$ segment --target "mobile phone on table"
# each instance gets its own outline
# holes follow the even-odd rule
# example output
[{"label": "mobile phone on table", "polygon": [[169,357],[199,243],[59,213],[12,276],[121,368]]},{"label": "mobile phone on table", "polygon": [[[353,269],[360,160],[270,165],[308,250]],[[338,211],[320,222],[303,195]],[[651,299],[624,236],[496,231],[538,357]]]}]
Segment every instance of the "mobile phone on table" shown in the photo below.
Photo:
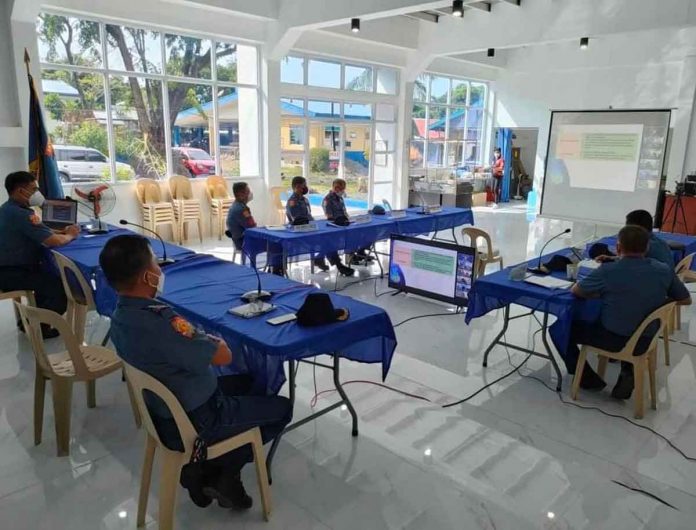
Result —
[{"label": "mobile phone on table", "polygon": [[275,326],[290,322],[296,320],[296,314],[292,313],[286,314],[271,318],[268,319],[267,322],[268,323]]}]

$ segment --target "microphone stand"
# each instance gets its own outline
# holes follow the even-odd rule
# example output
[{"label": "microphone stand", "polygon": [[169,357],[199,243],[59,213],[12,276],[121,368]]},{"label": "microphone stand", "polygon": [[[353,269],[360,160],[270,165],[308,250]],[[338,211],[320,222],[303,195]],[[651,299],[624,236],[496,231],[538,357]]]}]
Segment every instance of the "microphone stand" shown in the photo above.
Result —
[{"label": "microphone stand", "polygon": [[163,239],[157,232],[146,227],[135,223],[130,222],[124,219],[119,220],[119,224],[123,225],[127,225],[137,227],[154,235],[160,242],[162,246],[162,257],[158,258],[158,263],[160,266],[164,266],[176,263],[175,259],[167,257],[167,252],[165,243]]},{"label": "microphone stand", "polygon": [[547,275],[550,273],[546,269],[542,268],[541,260],[545,249],[548,245],[550,243],[563,235],[567,234],[571,232],[570,227],[562,232],[554,236],[545,243],[542,248],[539,255],[537,267],[535,268],[529,268],[528,271],[535,274],[540,274]]},{"label": "microphone stand", "polygon": [[272,295],[269,291],[263,290],[262,291],[261,278],[257,268],[253,265],[253,261],[250,256],[245,250],[241,249],[241,251],[247,258],[252,266],[257,278],[257,289],[245,292],[241,297],[241,299],[247,302],[252,303],[259,301],[266,301],[271,299]]}]

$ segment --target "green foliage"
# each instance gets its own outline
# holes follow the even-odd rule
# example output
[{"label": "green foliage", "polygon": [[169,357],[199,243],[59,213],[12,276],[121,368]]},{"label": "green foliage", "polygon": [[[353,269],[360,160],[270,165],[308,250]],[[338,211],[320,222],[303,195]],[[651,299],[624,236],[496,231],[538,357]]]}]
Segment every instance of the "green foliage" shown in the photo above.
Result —
[{"label": "green foliage", "polygon": [[330,153],[328,148],[320,147],[315,147],[310,150],[310,170],[313,172],[320,173],[325,172],[329,170],[329,157]]},{"label": "green foliage", "polygon": [[63,103],[61,99],[57,94],[52,93],[45,95],[44,100],[44,107],[51,117],[55,120],[63,120],[64,108]]},{"label": "green foliage", "polygon": [[[116,171],[116,180],[119,182],[124,182],[133,180],[135,175],[131,169],[121,166],[117,166]],[[109,168],[105,167],[102,172],[100,180],[107,182],[111,181],[111,173]]]},{"label": "green foliage", "polygon": [[96,149],[103,153],[108,153],[108,139],[106,129],[94,121],[84,121],[74,130],[68,135],[68,143],[75,145]]}]

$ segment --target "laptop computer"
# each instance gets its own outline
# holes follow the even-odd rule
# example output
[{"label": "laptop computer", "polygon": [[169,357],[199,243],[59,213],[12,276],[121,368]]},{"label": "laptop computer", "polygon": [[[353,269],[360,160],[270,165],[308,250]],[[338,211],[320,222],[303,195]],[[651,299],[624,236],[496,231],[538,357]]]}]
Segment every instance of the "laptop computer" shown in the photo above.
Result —
[{"label": "laptop computer", "polygon": [[46,199],[42,206],[42,220],[44,224],[50,228],[60,230],[77,223],[77,202],[69,199]]}]

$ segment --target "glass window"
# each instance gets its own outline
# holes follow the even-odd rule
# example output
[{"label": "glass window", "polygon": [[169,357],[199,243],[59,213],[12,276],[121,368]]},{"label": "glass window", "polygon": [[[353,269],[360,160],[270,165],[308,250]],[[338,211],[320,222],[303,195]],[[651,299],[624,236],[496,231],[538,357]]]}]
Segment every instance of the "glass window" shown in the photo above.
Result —
[{"label": "glass window", "polygon": [[165,34],[165,41],[166,63],[166,73],[173,76],[195,78],[211,79],[211,50],[212,44],[209,40],[170,34]]},{"label": "glass window", "polygon": [[217,79],[220,81],[233,82],[237,82],[237,65],[238,61],[237,52],[237,46],[234,44],[218,42],[216,44],[216,61]]},{"label": "glass window", "polygon": [[378,122],[376,126],[375,151],[394,151],[396,142],[396,127],[395,123],[386,123]]},{"label": "glass window", "polygon": [[369,92],[373,92],[373,70],[369,67],[346,65],[344,73],[344,88],[348,90]]},{"label": "glass window", "polygon": [[425,101],[427,98],[427,94],[429,82],[429,75],[425,74],[419,75],[414,83],[413,94],[413,99],[416,101]]},{"label": "glass window", "polygon": [[454,104],[466,105],[468,102],[468,93],[469,83],[466,81],[458,79],[452,79],[452,83],[451,104],[456,105]]},{"label": "glass window", "polygon": [[310,193],[323,196],[330,190],[333,179],[338,176],[341,170],[340,151],[341,147],[342,127],[338,124],[311,123],[309,130],[309,177]]},{"label": "glass window", "polygon": [[[56,150],[61,153],[58,167],[61,179],[65,182],[75,182],[111,180],[111,169],[107,159],[97,161],[93,156],[98,153],[105,155],[109,153],[106,109],[104,97],[104,76],[100,73],[80,73],[64,70],[43,70],[41,79],[44,96],[44,107],[47,131]],[[87,160],[89,153],[93,161],[97,163],[87,165],[79,163]]]},{"label": "glass window", "polygon": [[478,83],[471,83],[471,93],[470,106],[475,107],[483,107],[484,105],[486,94],[486,85]]},{"label": "glass window", "polygon": [[49,63],[76,64],[91,67],[103,67],[100,32],[98,23],[59,15],[42,14],[38,17],[37,26],[39,55],[41,62]]},{"label": "glass window", "polygon": [[444,142],[437,141],[433,141],[428,143],[428,154],[427,163],[429,167],[442,167],[444,164],[444,152],[445,146]]},{"label": "glass window", "polygon": [[286,98],[281,98],[281,115],[284,116],[286,115],[291,116],[302,116],[305,114],[304,107],[304,99]]},{"label": "glass window", "polygon": [[308,83],[310,86],[341,89],[341,65],[338,63],[310,59],[308,63]]},{"label": "glass window", "polygon": [[376,90],[378,94],[396,95],[398,92],[398,73],[396,70],[387,68],[377,68],[377,77]]},{"label": "glass window", "polygon": [[430,102],[446,104],[448,101],[448,96],[450,84],[449,78],[431,76],[430,93]]},{"label": "glass window", "polygon": [[289,146],[304,146],[304,124],[289,124]]},{"label": "glass window", "polygon": [[347,185],[346,191],[347,195],[347,200],[354,199],[361,201],[366,201],[368,196],[370,165],[371,144],[370,140],[371,134],[371,124],[354,124],[350,123],[345,126],[346,143],[344,148],[343,173],[343,177],[346,181]]},{"label": "glass window", "polygon": [[447,136],[447,140],[464,140],[465,138],[467,119],[467,112],[466,108],[460,107],[453,107],[448,109],[448,120],[449,124]]},{"label": "glass window", "polygon": [[317,118],[339,118],[341,113],[341,104],[338,102],[326,101],[308,100],[308,113],[310,117]]},{"label": "glass window", "polygon": [[161,74],[162,70],[161,36],[159,32],[107,24],[106,30],[108,69]]},{"label": "glass window", "polygon": [[[213,120],[212,87],[205,85],[200,85],[178,82],[168,82],[167,86],[170,109],[169,118],[172,125],[172,136],[171,140],[173,159],[173,173],[193,177],[212,175],[216,173],[215,159],[211,156],[211,133],[214,129]],[[200,155],[195,162],[190,159],[189,152],[193,149],[199,149],[208,155],[205,162]]]},{"label": "glass window", "polygon": [[281,62],[281,82],[285,83],[300,84],[304,84],[304,65],[305,61],[303,57],[286,56]]},{"label": "glass window", "polygon": [[344,116],[346,120],[370,120],[372,117],[372,105],[368,104],[346,103],[344,105]]},{"label": "glass window", "polygon": [[396,109],[394,105],[388,104],[382,104],[380,103],[376,105],[376,119],[383,121],[396,121]]},{"label": "glass window", "polygon": [[167,173],[164,122],[162,99],[162,83],[158,80],[135,77],[112,76],[109,80],[110,85],[112,122],[115,150],[117,180],[129,180],[130,167],[135,176],[158,179]]},{"label": "glass window", "polygon": [[411,168],[422,168],[424,164],[425,141],[417,141],[415,140],[411,142],[409,152],[409,163]]}]

